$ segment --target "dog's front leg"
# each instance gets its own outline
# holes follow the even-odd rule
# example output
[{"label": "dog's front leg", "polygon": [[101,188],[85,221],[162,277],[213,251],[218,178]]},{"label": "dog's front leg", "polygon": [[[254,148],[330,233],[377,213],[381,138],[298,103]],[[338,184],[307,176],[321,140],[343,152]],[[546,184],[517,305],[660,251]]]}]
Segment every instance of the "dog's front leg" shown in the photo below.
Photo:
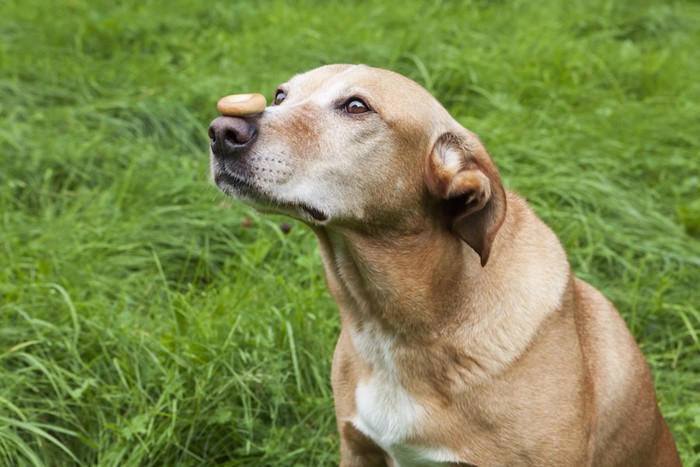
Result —
[{"label": "dog's front leg", "polygon": [[341,456],[340,467],[390,467],[391,465],[387,461],[385,452],[379,446],[353,426],[351,422],[345,421],[340,424],[339,429],[341,448]]}]

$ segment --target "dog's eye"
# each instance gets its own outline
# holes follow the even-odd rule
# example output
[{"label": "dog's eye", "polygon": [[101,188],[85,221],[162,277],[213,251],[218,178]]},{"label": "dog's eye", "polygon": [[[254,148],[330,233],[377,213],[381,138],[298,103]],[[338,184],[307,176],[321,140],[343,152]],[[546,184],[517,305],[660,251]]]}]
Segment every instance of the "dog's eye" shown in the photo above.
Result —
[{"label": "dog's eye", "polygon": [[275,96],[273,102],[274,105],[279,105],[284,101],[286,97],[286,93],[282,90],[278,90],[277,92],[276,90]]},{"label": "dog's eye", "polygon": [[365,102],[360,99],[356,98],[352,98],[346,102],[343,108],[346,113],[353,114],[359,114],[369,112],[370,110],[369,106]]}]

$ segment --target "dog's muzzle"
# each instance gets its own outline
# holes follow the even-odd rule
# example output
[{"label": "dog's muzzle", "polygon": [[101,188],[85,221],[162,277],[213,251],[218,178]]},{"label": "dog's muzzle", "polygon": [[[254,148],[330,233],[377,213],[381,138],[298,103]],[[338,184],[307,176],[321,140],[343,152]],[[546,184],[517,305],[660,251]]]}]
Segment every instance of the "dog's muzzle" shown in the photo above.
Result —
[{"label": "dog's muzzle", "polygon": [[211,140],[211,146],[214,156],[221,159],[226,159],[240,156],[253,142],[257,135],[257,129],[255,123],[249,119],[236,117],[221,116],[212,121],[209,128],[208,133]]}]

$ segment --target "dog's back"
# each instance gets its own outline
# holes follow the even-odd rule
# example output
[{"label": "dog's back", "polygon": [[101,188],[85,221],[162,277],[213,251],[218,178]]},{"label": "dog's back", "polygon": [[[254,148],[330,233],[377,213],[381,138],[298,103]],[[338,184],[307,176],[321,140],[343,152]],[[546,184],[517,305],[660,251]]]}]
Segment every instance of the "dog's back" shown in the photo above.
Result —
[{"label": "dog's back", "polygon": [[575,280],[575,294],[577,298],[577,324],[579,337],[585,356],[585,363],[591,375],[595,405],[593,422],[595,465],[606,466],[626,465],[633,466],[649,465],[658,466],[680,465],[680,461],[669,429],[658,408],[651,375],[645,359],[623,320],[610,302],[596,289],[580,279]]}]

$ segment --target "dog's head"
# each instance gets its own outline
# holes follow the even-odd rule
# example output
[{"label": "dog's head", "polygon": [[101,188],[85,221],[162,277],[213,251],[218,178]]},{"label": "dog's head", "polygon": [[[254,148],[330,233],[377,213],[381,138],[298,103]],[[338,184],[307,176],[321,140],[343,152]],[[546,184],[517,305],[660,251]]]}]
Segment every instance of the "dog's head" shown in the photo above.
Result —
[{"label": "dog's head", "polygon": [[294,77],[276,90],[273,103],[261,113],[247,117],[219,117],[212,122],[209,133],[212,140],[211,165],[213,179],[223,192],[242,199],[262,211],[282,213],[314,225],[359,229],[368,232],[380,230],[416,230],[428,225],[442,225],[469,244],[480,255],[482,265],[486,263],[494,237],[505,216],[505,195],[497,170],[477,137],[457,123],[431,95],[416,83],[396,73],[360,65],[329,65]]}]

